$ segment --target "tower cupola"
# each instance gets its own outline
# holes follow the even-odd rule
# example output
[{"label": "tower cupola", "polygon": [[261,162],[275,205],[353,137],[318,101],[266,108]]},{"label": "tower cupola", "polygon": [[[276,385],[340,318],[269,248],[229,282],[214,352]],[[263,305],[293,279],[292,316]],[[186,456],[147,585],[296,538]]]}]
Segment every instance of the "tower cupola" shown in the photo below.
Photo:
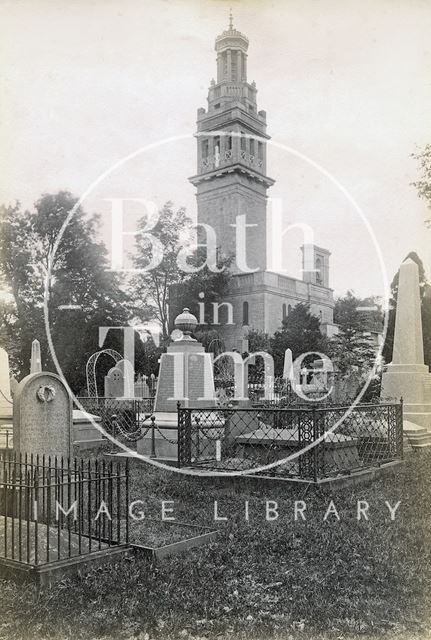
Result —
[{"label": "tower cupola", "polygon": [[215,49],[217,53],[217,83],[227,82],[240,83],[247,81],[247,53],[249,42],[247,37],[233,27],[232,12],[230,15],[229,28],[216,38],[215,45]]}]

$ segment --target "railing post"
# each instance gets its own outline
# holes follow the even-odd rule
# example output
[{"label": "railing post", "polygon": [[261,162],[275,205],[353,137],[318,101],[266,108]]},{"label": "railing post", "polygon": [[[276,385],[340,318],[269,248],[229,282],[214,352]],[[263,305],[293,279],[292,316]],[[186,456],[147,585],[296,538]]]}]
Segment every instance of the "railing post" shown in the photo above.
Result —
[{"label": "railing post", "polygon": [[151,449],[150,458],[154,459],[158,456],[156,456],[155,435],[155,415],[153,414],[150,419],[151,421]]},{"label": "railing post", "polygon": [[318,424],[316,418],[316,410],[313,405],[312,412],[312,418],[313,440],[313,472],[314,480],[317,484],[318,476],[318,445],[315,444],[318,438]]},{"label": "railing post", "polygon": [[38,548],[38,511],[38,502],[39,504],[38,495],[39,484],[38,473],[38,466],[34,471],[33,477],[34,495],[34,501],[32,507],[33,511],[34,531],[34,561],[35,565],[39,565]]},{"label": "railing post", "polygon": [[181,413],[181,402],[177,400],[177,423],[178,427],[177,434],[177,464],[179,469],[181,467],[182,457],[181,452],[182,454],[182,443],[183,429]]},{"label": "railing post", "polygon": [[196,437],[196,448],[195,457],[194,455],[195,460],[199,458],[200,452],[200,419],[198,415],[195,419],[196,426],[197,430]]},{"label": "railing post", "polygon": [[397,420],[397,435],[399,439],[400,452],[400,456],[402,460],[404,459],[403,434],[403,397],[401,396],[400,400],[399,419],[399,423]]},{"label": "railing post", "polygon": [[[126,505],[126,544],[130,543],[129,542],[129,461],[126,457],[125,476],[125,483]],[[121,512],[119,506],[117,506],[118,510],[119,518]],[[119,539],[118,542],[119,544]]]}]

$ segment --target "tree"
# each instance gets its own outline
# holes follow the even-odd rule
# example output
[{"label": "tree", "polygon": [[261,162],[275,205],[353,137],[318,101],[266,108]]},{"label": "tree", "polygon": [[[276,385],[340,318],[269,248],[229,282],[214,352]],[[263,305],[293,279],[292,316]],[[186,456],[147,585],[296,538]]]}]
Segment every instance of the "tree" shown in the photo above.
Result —
[{"label": "tree", "polygon": [[[419,165],[421,173],[420,179],[412,184],[417,188],[419,197],[427,201],[429,208],[431,208],[431,144],[429,144],[419,153],[413,154],[414,158],[419,161]],[[426,225],[431,228],[431,218],[425,221]]]},{"label": "tree", "polygon": [[[422,321],[424,340],[424,349],[425,363],[431,366],[431,347],[429,346],[431,342],[431,325],[429,311],[429,307],[431,303],[429,300],[429,287],[422,261],[416,252],[412,251],[407,255],[405,259],[409,258],[418,264],[419,274],[419,280],[421,303]],[[398,293],[399,269],[393,279],[391,285],[391,298],[389,304],[388,324],[385,342],[383,349],[383,356],[386,363],[392,362],[393,346],[397,300]]]},{"label": "tree", "polygon": [[217,271],[211,270],[206,263],[207,252],[205,247],[198,247],[191,255],[188,262],[194,268],[203,267],[193,273],[180,273],[176,284],[171,287],[169,301],[170,307],[169,314],[172,328],[172,324],[176,316],[187,306],[200,322],[201,316],[200,305],[204,304],[203,309],[204,323],[200,323],[199,328],[201,338],[203,332],[213,333],[227,319],[226,306],[221,306],[219,310],[219,323],[214,325],[214,310],[213,303],[222,304],[228,292],[230,277],[229,268],[233,259],[220,253],[217,257]]},{"label": "tree", "polygon": [[[45,194],[34,204],[34,211],[22,211],[18,202],[14,207],[0,207],[0,272],[3,286],[10,292],[12,302],[7,314],[3,313],[3,334],[13,331],[16,347],[11,354],[15,370],[22,376],[28,373],[32,340],[37,337],[41,343],[44,368],[55,370],[45,334],[44,315],[45,282],[47,282],[49,323],[55,351],[65,376],[72,389],[77,390],[85,386],[85,364],[89,356],[98,349],[99,327],[126,325],[129,315],[126,297],[120,286],[118,275],[108,270],[106,249],[96,238],[99,221],[97,216],[87,217],[80,206],[65,228],[63,236],[55,252],[56,240],[65,220],[77,201],[69,192],[62,191],[56,194]],[[120,332],[111,332],[105,344],[120,351],[122,342]],[[48,279],[48,268],[51,264],[51,274]]]},{"label": "tree", "polygon": [[429,366],[431,366],[431,285],[426,285],[424,289],[424,294],[422,300],[422,320],[424,340],[424,362]]},{"label": "tree", "polygon": [[[142,218],[138,224],[138,234],[136,238],[136,251],[133,257],[134,268],[141,271],[131,280],[131,291],[134,301],[134,313],[143,322],[155,320],[160,324],[163,339],[167,339],[169,335],[169,295],[171,287],[182,279],[177,259],[179,252],[190,239],[190,221],[183,207],[174,212],[172,202],[167,202],[159,213],[158,221],[151,231],[151,235],[159,241],[162,253],[150,243],[148,236],[144,231],[148,221],[146,217]],[[151,268],[152,261],[157,264]]]},{"label": "tree", "polygon": [[318,318],[310,313],[308,305],[299,302],[292,310],[287,317],[283,320],[282,326],[270,339],[270,347],[272,355],[274,359],[275,375],[282,375],[283,371],[284,359],[285,352],[288,347],[292,350],[292,355],[294,360],[299,356],[308,352],[317,352],[324,353],[327,351],[328,343],[327,339],[321,334],[320,327],[320,322]]},{"label": "tree", "polygon": [[[134,312],[141,321],[157,321],[160,325],[164,341],[168,338],[173,326],[173,320],[186,306],[199,320],[201,317],[199,303],[204,303],[204,323],[199,327],[200,331],[213,331],[212,302],[221,302],[228,289],[231,258],[221,255],[217,256],[217,271],[211,270],[206,263],[206,247],[199,246],[193,250],[191,239],[191,223],[183,207],[174,212],[172,202],[167,202],[159,213],[158,222],[151,231],[151,235],[159,241],[163,251],[156,266],[138,274],[132,280],[130,288],[136,301]],[[144,233],[137,236],[134,268],[142,270],[150,265],[155,254]],[[190,248],[187,262],[193,272],[182,270],[179,264],[178,253],[186,247]],[[144,218],[138,224],[138,229],[143,230],[148,221]]]},{"label": "tree", "polygon": [[361,311],[360,307],[370,306],[370,302],[376,302],[372,299],[360,300],[349,290],[345,296],[337,299],[334,311],[334,322],[339,328],[339,334],[333,337],[330,344],[330,354],[342,375],[348,375],[353,373],[366,374],[373,366],[377,350],[373,345],[369,335],[371,331],[381,331],[381,311]]}]

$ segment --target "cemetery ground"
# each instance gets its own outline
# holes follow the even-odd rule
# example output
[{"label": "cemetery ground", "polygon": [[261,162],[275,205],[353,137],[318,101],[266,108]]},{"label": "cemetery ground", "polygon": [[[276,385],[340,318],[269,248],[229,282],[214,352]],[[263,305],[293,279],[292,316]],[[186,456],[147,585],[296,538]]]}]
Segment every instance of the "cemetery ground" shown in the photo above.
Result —
[{"label": "cemetery ground", "polygon": [[[289,483],[236,479],[197,479],[155,469],[143,464],[132,463],[130,498],[144,500],[146,516],[160,520],[161,500],[174,500],[174,514],[178,520],[220,529],[218,538],[206,546],[155,562],[145,558],[128,560],[115,565],[95,568],[84,575],[65,579],[50,589],[1,581],[0,600],[0,638],[111,638],[148,640],[161,638],[190,640],[219,638],[346,639],[386,637],[404,639],[431,637],[430,601],[431,579],[431,450],[407,452],[405,462],[371,483],[319,490]],[[279,519],[268,523],[265,518],[265,500],[278,502]],[[307,520],[294,522],[293,505],[295,500],[305,500]],[[369,502],[369,520],[357,521],[357,500]],[[341,520],[331,517],[322,521],[330,500],[334,501]],[[229,516],[227,521],[213,523],[214,500],[218,501],[220,515]],[[391,522],[385,499],[393,505],[401,501],[395,520]],[[249,500],[249,522],[244,519],[244,504]]]}]

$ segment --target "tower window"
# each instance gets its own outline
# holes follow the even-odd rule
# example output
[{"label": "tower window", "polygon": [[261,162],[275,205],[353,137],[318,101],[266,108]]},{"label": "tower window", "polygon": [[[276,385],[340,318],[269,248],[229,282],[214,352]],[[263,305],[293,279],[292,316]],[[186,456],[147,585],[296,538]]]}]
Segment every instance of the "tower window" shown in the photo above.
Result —
[{"label": "tower window", "polygon": [[288,316],[291,312],[292,310],[292,306],[290,303],[288,306]]},{"label": "tower window", "polygon": [[282,307],[282,317],[283,323],[286,320],[287,316],[287,309],[286,304],[283,304]]},{"label": "tower window", "polygon": [[322,267],[322,261],[320,257],[316,257],[316,280],[317,284],[323,284]]},{"label": "tower window", "polygon": [[225,50],[222,55],[223,73],[224,77],[227,77],[228,72],[227,59],[227,53]]},{"label": "tower window", "polygon": [[208,158],[209,152],[209,143],[208,139],[204,139],[202,142],[202,158],[204,159]]},{"label": "tower window", "polygon": [[245,135],[243,131],[239,132],[241,133],[240,145],[241,151],[246,151],[246,140]]},{"label": "tower window", "polygon": [[221,105],[220,103],[216,103],[218,104],[214,104],[214,108],[217,109],[219,109]]},{"label": "tower window", "polygon": [[254,156],[255,152],[255,141],[254,139],[250,139],[250,155]]},{"label": "tower window", "polygon": [[231,59],[231,79],[233,82],[237,81],[237,71],[238,69],[237,64],[237,60],[235,56],[233,55]]},{"label": "tower window", "polygon": [[220,137],[218,136],[214,138],[214,156],[215,166],[218,167],[220,162]]},{"label": "tower window", "polygon": [[249,304],[246,300],[244,303],[243,301],[243,320],[242,324],[244,325],[248,325],[249,323]]},{"label": "tower window", "polygon": [[263,160],[263,143],[259,141],[258,142],[258,158],[259,160]]},{"label": "tower window", "polygon": [[228,150],[232,150],[233,140],[232,136],[231,135],[227,137],[227,146]]}]

